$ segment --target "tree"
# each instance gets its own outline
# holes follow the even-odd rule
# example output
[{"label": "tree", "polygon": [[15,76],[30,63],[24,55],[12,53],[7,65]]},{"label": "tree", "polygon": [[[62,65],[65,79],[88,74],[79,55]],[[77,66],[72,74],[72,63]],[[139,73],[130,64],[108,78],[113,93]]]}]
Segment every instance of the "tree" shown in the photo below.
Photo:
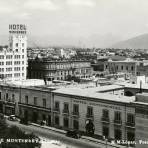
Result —
[{"label": "tree", "polygon": [[[32,133],[33,134],[27,134],[23,131],[18,128],[19,127],[14,126],[10,126],[10,127],[6,124],[5,119],[0,119],[0,139],[1,139],[5,140],[1,143],[0,144],[0,148],[37,148],[35,147],[40,148],[41,144],[40,143],[40,139]],[[6,141],[9,139],[14,139],[18,141],[15,142],[10,142]],[[27,140],[28,142],[23,141],[23,140]],[[21,142],[19,142],[19,139],[21,139]]]}]

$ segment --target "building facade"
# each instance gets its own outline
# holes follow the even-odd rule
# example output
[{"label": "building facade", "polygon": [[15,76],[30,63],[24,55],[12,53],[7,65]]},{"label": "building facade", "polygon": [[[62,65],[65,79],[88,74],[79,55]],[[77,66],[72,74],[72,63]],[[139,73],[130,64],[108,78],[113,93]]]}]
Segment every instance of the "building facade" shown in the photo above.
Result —
[{"label": "building facade", "polygon": [[35,60],[29,60],[28,63],[28,77],[31,78],[41,79],[45,78],[50,81],[53,80],[64,80],[66,79],[68,75],[75,76],[79,78],[90,78],[88,77],[92,76],[92,69],[90,63],[91,62],[85,61],[72,61],[68,60],[64,61],[55,61],[57,60],[51,61],[47,59],[37,59]]},{"label": "building facade", "polygon": [[121,96],[116,95],[117,92],[121,93],[123,87],[111,89],[106,89],[106,93],[104,93],[105,89],[99,89],[92,90],[92,88],[88,89],[66,88],[54,90],[53,88],[28,87],[13,86],[4,85],[0,87],[0,97],[1,95],[0,104],[0,111],[8,115],[15,114],[21,118],[24,118],[34,123],[40,124],[42,120],[46,120],[48,126],[53,126],[57,128],[68,129],[75,129],[85,133],[89,132],[89,127],[91,123],[91,128],[95,135],[102,137],[104,136],[109,139],[119,140],[123,139],[134,140],[135,136],[135,108],[130,104],[135,100],[132,98]]},{"label": "building facade", "polygon": [[104,67],[104,71],[106,71],[111,74],[121,73],[125,73],[126,74],[126,78],[130,78],[132,76],[136,76],[137,74],[137,62],[129,59],[122,61],[117,61],[107,60],[109,61],[105,62]]},{"label": "building facade", "polygon": [[27,59],[27,43],[26,30],[26,26],[24,25],[18,25],[12,24],[14,25],[9,25],[9,44],[8,48],[3,48],[0,52],[0,72],[1,78],[5,79],[6,80],[25,80],[26,78]]},{"label": "building facade", "polygon": [[148,140],[147,142],[148,134],[148,93],[140,93],[136,95],[136,101],[134,102],[135,106],[135,124],[136,122],[135,129],[136,129],[135,132],[136,138],[135,136],[136,144],[136,148],[147,148],[148,146]]}]

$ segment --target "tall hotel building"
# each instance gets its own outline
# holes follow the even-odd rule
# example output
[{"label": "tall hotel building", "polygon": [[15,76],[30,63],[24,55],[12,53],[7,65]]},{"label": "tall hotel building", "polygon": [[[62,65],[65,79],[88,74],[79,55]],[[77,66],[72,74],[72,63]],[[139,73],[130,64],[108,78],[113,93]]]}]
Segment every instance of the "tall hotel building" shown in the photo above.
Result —
[{"label": "tall hotel building", "polygon": [[7,80],[13,81],[18,80],[25,80],[26,78],[27,59],[27,43],[26,30],[26,26],[21,24],[11,24],[13,25],[9,25],[9,44],[8,48],[4,48],[0,50],[0,75],[2,79]]}]

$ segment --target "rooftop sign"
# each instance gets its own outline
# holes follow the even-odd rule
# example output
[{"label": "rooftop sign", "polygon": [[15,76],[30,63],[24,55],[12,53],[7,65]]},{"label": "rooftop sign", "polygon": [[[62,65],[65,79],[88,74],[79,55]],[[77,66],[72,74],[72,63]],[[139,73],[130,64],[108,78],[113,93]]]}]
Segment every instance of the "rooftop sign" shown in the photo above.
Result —
[{"label": "rooftop sign", "polygon": [[23,34],[26,34],[26,29],[27,31],[26,26],[27,25],[21,24],[10,24],[9,27],[9,33]]}]

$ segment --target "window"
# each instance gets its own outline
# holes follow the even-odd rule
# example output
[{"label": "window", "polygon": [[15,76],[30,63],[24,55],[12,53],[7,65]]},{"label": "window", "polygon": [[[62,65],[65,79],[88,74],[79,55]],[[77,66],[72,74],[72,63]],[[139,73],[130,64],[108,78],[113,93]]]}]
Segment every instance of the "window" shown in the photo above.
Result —
[{"label": "window", "polygon": [[2,55],[0,55],[0,59],[4,59],[4,56]]},{"label": "window", "polygon": [[73,107],[73,113],[75,114],[79,114],[79,105],[78,104],[74,104]]},{"label": "window", "polygon": [[128,70],[128,66],[126,66],[126,70]]},{"label": "window", "polygon": [[65,112],[69,112],[69,104],[68,103],[64,103],[64,110]]},{"label": "window", "polygon": [[46,120],[46,115],[44,114],[42,114],[42,120]]},{"label": "window", "polygon": [[121,66],[121,70],[123,70],[123,66]]},{"label": "window", "polygon": [[34,97],[34,105],[37,105],[37,97]]},{"label": "window", "polygon": [[25,103],[28,104],[28,96],[25,96]]},{"label": "window", "polygon": [[114,132],[114,138],[117,140],[121,140],[122,138],[122,133],[120,129],[115,129]]},{"label": "window", "polygon": [[105,109],[104,109],[102,113],[103,115],[102,114],[103,118],[109,118],[109,111]]},{"label": "window", "polygon": [[57,116],[55,116],[55,125],[59,125],[59,117]]},{"label": "window", "polygon": [[131,68],[132,72],[134,69],[134,67],[132,65]]},{"label": "window", "polygon": [[8,93],[6,93],[6,100],[8,100]]},{"label": "window", "polygon": [[6,61],[6,65],[12,65],[12,61]]},{"label": "window", "polygon": [[60,110],[59,107],[59,102],[57,100],[55,103],[55,108],[56,110]]},{"label": "window", "polygon": [[135,118],[133,114],[127,114],[127,123],[130,123],[134,124],[135,122]]},{"label": "window", "polygon": [[18,47],[18,43],[16,43],[15,46]]},{"label": "window", "polygon": [[114,117],[115,123],[117,121],[121,121],[121,112],[117,112],[119,111],[115,112],[115,119]]},{"label": "window", "polygon": [[93,116],[93,107],[89,106],[87,108],[87,116]]},{"label": "window", "polygon": [[12,94],[12,102],[16,101],[15,100],[15,96],[16,95]]},{"label": "window", "polygon": [[77,130],[79,129],[79,122],[77,120],[73,120],[73,128]]},{"label": "window", "polygon": [[46,99],[43,99],[43,107],[47,108],[46,107]]},{"label": "window", "polygon": [[2,99],[1,96],[1,91],[0,94],[0,101]]},{"label": "window", "polygon": [[109,136],[109,127],[107,126],[103,126],[102,133],[104,137],[105,135],[105,138],[108,138]]},{"label": "window", "polygon": [[118,66],[116,68],[118,71]]},{"label": "window", "polygon": [[22,43],[22,47],[24,47],[24,43]]},{"label": "window", "polygon": [[69,126],[69,122],[68,118],[64,118],[64,124],[63,122],[64,126],[64,127],[68,128]]},{"label": "window", "polygon": [[20,73],[14,73],[14,77],[19,77],[20,75]]},{"label": "window", "polygon": [[18,49],[15,49],[16,52],[18,52]]}]

